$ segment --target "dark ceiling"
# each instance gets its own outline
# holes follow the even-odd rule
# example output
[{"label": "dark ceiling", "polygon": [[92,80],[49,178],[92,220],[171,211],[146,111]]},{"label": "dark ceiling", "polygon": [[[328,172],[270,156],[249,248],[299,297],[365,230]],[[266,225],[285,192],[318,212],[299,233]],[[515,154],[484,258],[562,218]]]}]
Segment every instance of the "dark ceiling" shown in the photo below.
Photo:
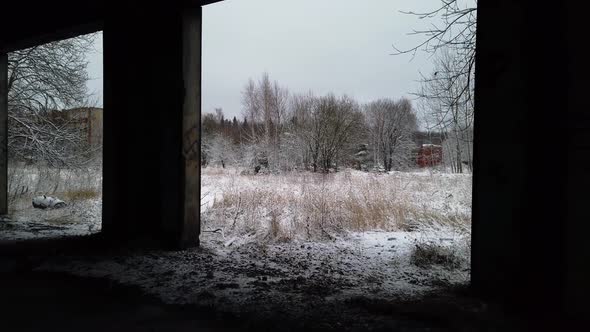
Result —
[{"label": "dark ceiling", "polygon": [[[155,1],[128,1],[120,2],[65,0],[58,0],[54,1],[15,1],[6,6],[3,5],[3,16],[0,22],[0,52],[7,52],[17,49],[25,48],[59,39],[69,38],[78,35],[102,30],[105,17],[114,13],[148,5],[153,6]],[[191,0],[177,1],[171,0],[166,2],[162,1],[154,6],[174,6],[175,4],[192,6],[199,5],[206,5],[220,0]]]}]

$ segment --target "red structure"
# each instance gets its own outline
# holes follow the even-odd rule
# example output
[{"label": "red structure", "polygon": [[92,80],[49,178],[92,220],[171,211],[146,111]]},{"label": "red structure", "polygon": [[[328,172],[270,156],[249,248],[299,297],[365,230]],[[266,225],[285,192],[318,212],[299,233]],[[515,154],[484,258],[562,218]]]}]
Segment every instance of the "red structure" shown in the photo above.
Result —
[{"label": "red structure", "polygon": [[430,144],[422,144],[418,151],[416,159],[417,164],[421,167],[428,167],[437,165],[442,163],[442,146],[438,145]]}]

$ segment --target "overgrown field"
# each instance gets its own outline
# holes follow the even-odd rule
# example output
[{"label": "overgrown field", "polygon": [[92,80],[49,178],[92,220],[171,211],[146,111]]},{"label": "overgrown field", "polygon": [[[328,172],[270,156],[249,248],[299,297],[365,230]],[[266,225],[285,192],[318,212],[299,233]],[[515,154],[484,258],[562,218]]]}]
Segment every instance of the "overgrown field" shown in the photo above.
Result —
[{"label": "overgrown field", "polygon": [[429,171],[409,172],[369,173],[351,170],[330,174],[295,172],[279,175],[241,175],[240,169],[202,168],[202,219],[205,230],[222,230],[224,237],[249,237],[260,242],[286,242],[294,240],[331,240],[351,232],[374,231],[410,231],[437,228],[447,228],[469,237],[471,210],[471,175],[463,174],[434,173]]},{"label": "overgrown field", "polygon": [[470,280],[470,238],[471,176],[428,172],[374,174],[348,170],[334,174],[293,173],[278,175],[241,175],[240,169],[204,168],[202,178],[202,209],[203,232],[200,237],[201,247],[175,252],[154,250],[135,252],[115,257],[71,257],[67,260],[45,262],[40,270],[63,271],[84,276],[102,277],[137,286],[169,303],[200,305],[245,316],[279,319],[299,331],[299,323],[312,321],[316,324],[364,331],[364,324],[377,322],[392,331],[398,322],[390,316],[394,309],[374,312],[357,303],[388,303],[392,301],[413,301],[436,292],[463,288]]}]

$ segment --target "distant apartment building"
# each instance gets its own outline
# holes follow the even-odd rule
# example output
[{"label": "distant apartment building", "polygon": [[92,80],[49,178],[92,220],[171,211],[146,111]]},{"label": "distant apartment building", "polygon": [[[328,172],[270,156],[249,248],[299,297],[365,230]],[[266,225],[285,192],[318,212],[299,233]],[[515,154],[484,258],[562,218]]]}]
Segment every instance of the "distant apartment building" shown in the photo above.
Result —
[{"label": "distant apartment building", "polygon": [[80,107],[53,112],[53,116],[74,126],[78,129],[82,131],[86,138],[87,142],[91,148],[98,148],[102,146],[103,142],[103,109],[94,107]]}]

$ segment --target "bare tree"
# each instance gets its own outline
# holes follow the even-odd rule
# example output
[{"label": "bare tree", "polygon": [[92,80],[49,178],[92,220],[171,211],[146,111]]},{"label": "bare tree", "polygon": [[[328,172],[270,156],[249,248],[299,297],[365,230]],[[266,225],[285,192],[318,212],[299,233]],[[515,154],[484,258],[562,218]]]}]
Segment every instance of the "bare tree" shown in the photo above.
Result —
[{"label": "bare tree", "polygon": [[[273,97],[272,84],[269,77],[268,73],[263,73],[263,74],[259,82],[257,96],[259,100],[259,104],[261,108],[263,118],[262,119],[264,126],[264,141],[267,149],[271,148],[270,147],[271,143],[273,120]],[[268,156],[268,150],[267,151]]]},{"label": "bare tree", "polygon": [[409,100],[404,98],[398,101],[387,99],[381,99],[370,103],[365,107],[367,116],[366,116],[369,132],[374,153],[375,164],[381,164],[386,171],[391,171],[393,167],[399,168],[409,166],[411,159],[411,153],[414,146],[412,135],[417,128],[417,120],[416,115]]},{"label": "bare tree", "polygon": [[415,16],[421,20],[431,20],[429,27],[424,29],[414,30],[409,34],[424,36],[423,40],[411,47],[402,49],[395,47],[394,55],[405,54],[409,53],[414,55],[419,51],[435,54],[451,51],[452,55],[456,58],[453,74],[450,83],[455,91],[454,95],[457,100],[464,99],[472,99],[474,83],[476,42],[477,8],[477,0],[440,0],[439,6],[429,11],[424,12],[402,11],[402,13]]},{"label": "bare tree", "polygon": [[253,79],[249,79],[248,83],[247,83],[242,92],[242,101],[243,113],[244,117],[250,121],[250,128],[251,132],[245,134],[249,134],[249,139],[252,143],[257,141],[257,135],[255,123],[259,121],[260,116],[260,112],[259,99],[257,95],[257,89],[256,84]]},{"label": "bare tree", "polygon": [[309,133],[311,128],[312,112],[316,98],[311,91],[306,94],[299,94],[295,95],[291,98],[290,115],[290,131],[288,132],[289,144],[289,150],[291,153],[292,159],[296,159],[296,163],[302,166],[304,169],[309,170],[309,168],[312,164],[312,151],[310,148],[310,138]]},{"label": "bare tree", "polygon": [[351,98],[347,96],[336,98],[333,94],[316,98],[309,96],[301,100],[296,111],[298,115],[298,126],[299,134],[305,145],[306,152],[314,172],[319,169],[326,173],[332,168],[338,168],[339,163],[348,144],[352,142],[355,133],[359,132],[359,127],[363,121],[359,105]]},{"label": "bare tree", "polygon": [[222,133],[216,133],[212,138],[210,142],[209,141],[208,154],[209,162],[216,163],[220,165],[224,168],[228,165],[234,165],[239,158],[237,156],[236,146],[233,143],[231,138],[227,136]]},{"label": "bare tree", "polygon": [[417,94],[421,99],[421,105],[425,113],[425,120],[428,130],[434,130],[446,133],[446,139],[443,147],[445,158],[453,172],[463,173],[463,164],[467,164],[468,170],[472,170],[473,119],[474,115],[473,99],[462,92],[462,86],[466,77],[457,74],[461,69],[460,60],[446,49],[435,58],[435,68],[433,73],[422,81],[421,90]]},{"label": "bare tree", "polygon": [[279,85],[277,81],[274,81],[272,85],[272,103],[271,105],[272,135],[273,140],[271,144],[270,149],[273,161],[276,167],[283,170],[286,166],[286,162],[283,151],[284,149],[281,139],[283,135],[285,122],[289,103],[289,94],[288,89]]},{"label": "bare tree", "polygon": [[88,62],[85,56],[92,48],[95,35],[86,35],[70,39],[58,41],[13,52],[8,54],[8,83],[9,155],[15,158],[42,161],[55,166],[77,167],[86,164],[90,155],[83,133],[59,116],[55,116],[55,112],[67,108],[82,106],[88,106],[89,100],[86,84],[89,78],[86,70]]},{"label": "bare tree", "polygon": [[249,142],[249,149],[250,153],[247,154],[253,163],[257,164],[262,160],[270,167],[274,169],[280,169],[281,144],[280,140],[283,123],[286,115],[289,95],[287,89],[279,85],[277,81],[271,82],[269,75],[264,72],[258,83],[251,79],[247,83],[242,92],[242,98],[243,114],[245,118],[250,120],[250,133],[245,137]]}]

